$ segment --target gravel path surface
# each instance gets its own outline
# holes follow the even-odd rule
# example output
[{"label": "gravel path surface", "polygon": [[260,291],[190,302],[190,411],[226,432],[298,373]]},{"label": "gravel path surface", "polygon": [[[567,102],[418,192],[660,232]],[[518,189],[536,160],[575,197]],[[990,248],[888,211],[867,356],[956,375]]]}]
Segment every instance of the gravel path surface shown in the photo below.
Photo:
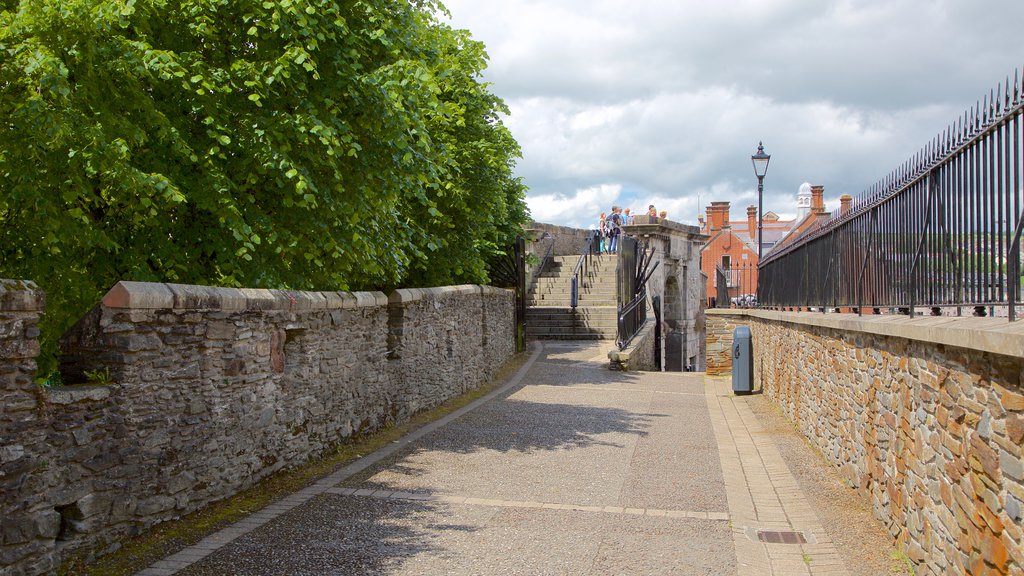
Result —
[{"label": "gravel path surface", "polygon": [[675,375],[619,373],[606,370],[606,344],[554,343],[547,346],[520,386],[411,443],[399,452],[233,541],[177,573],[198,576],[298,574],[736,574],[736,567],[723,480],[700,378],[684,380]]}]

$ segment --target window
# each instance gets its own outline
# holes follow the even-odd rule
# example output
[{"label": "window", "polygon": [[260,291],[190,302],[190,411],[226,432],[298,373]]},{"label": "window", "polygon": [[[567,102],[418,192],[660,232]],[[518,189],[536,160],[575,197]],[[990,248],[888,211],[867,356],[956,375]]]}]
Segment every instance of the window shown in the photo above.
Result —
[{"label": "window", "polygon": [[723,255],[722,258],[722,268],[728,271],[731,267],[731,256],[729,255]]}]

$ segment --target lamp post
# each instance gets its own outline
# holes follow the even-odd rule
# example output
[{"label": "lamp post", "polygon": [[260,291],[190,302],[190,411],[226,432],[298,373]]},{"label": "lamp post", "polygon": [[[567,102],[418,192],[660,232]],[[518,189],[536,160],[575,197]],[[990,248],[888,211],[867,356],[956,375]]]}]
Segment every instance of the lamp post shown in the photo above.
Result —
[{"label": "lamp post", "polygon": [[762,239],[763,227],[763,211],[762,207],[763,185],[763,180],[766,174],[771,155],[764,153],[763,143],[759,142],[757,152],[751,156],[753,166],[755,174],[758,180],[758,264],[760,265],[762,255],[763,237]]}]

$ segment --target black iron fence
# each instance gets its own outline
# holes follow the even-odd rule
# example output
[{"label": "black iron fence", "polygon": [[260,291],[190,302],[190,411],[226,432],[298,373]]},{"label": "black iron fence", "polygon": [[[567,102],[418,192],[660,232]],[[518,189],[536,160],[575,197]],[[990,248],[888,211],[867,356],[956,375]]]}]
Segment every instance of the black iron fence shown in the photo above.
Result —
[{"label": "black iron fence", "polygon": [[973,308],[976,315],[1005,312],[1014,321],[1021,296],[1021,238],[1024,221],[1021,181],[1024,96],[1018,72],[1011,83],[1009,79],[890,175],[860,195],[845,213],[839,213],[818,229],[766,255],[759,269],[758,299],[763,306],[833,309],[847,307],[862,313],[867,309],[894,311],[913,315],[916,307],[930,308],[935,316],[945,309]]},{"label": "black iron fence", "polygon": [[709,302],[710,307],[724,308],[737,307],[753,307],[757,305],[757,270],[755,264],[751,263],[728,268],[724,268],[720,265],[716,265],[715,278],[713,298],[715,302]]},{"label": "black iron fence", "polygon": [[619,256],[617,266],[617,287],[618,314],[616,343],[620,350],[625,348],[647,320],[647,298],[646,283],[658,265],[656,261],[652,267],[653,250],[636,238],[620,234]]}]

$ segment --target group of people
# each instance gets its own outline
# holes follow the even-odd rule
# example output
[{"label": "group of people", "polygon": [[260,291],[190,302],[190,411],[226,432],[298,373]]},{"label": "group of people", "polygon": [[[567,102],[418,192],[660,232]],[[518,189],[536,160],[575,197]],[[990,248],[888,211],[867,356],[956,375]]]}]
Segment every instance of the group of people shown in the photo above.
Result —
[{"label": "group of people", "polygon": [[[618,238],[622,232],[622,226],[636,224],[635,214],[631,214],[631,209],[613,205],[610,214],[601,213],[598,224],[600,243],[600,252],[615,253],[618,247]],[[667,219],[667,212],[663,210],[659,213],[653,204],[649,206],[647,214],[652,222],[659,218]]]}]

